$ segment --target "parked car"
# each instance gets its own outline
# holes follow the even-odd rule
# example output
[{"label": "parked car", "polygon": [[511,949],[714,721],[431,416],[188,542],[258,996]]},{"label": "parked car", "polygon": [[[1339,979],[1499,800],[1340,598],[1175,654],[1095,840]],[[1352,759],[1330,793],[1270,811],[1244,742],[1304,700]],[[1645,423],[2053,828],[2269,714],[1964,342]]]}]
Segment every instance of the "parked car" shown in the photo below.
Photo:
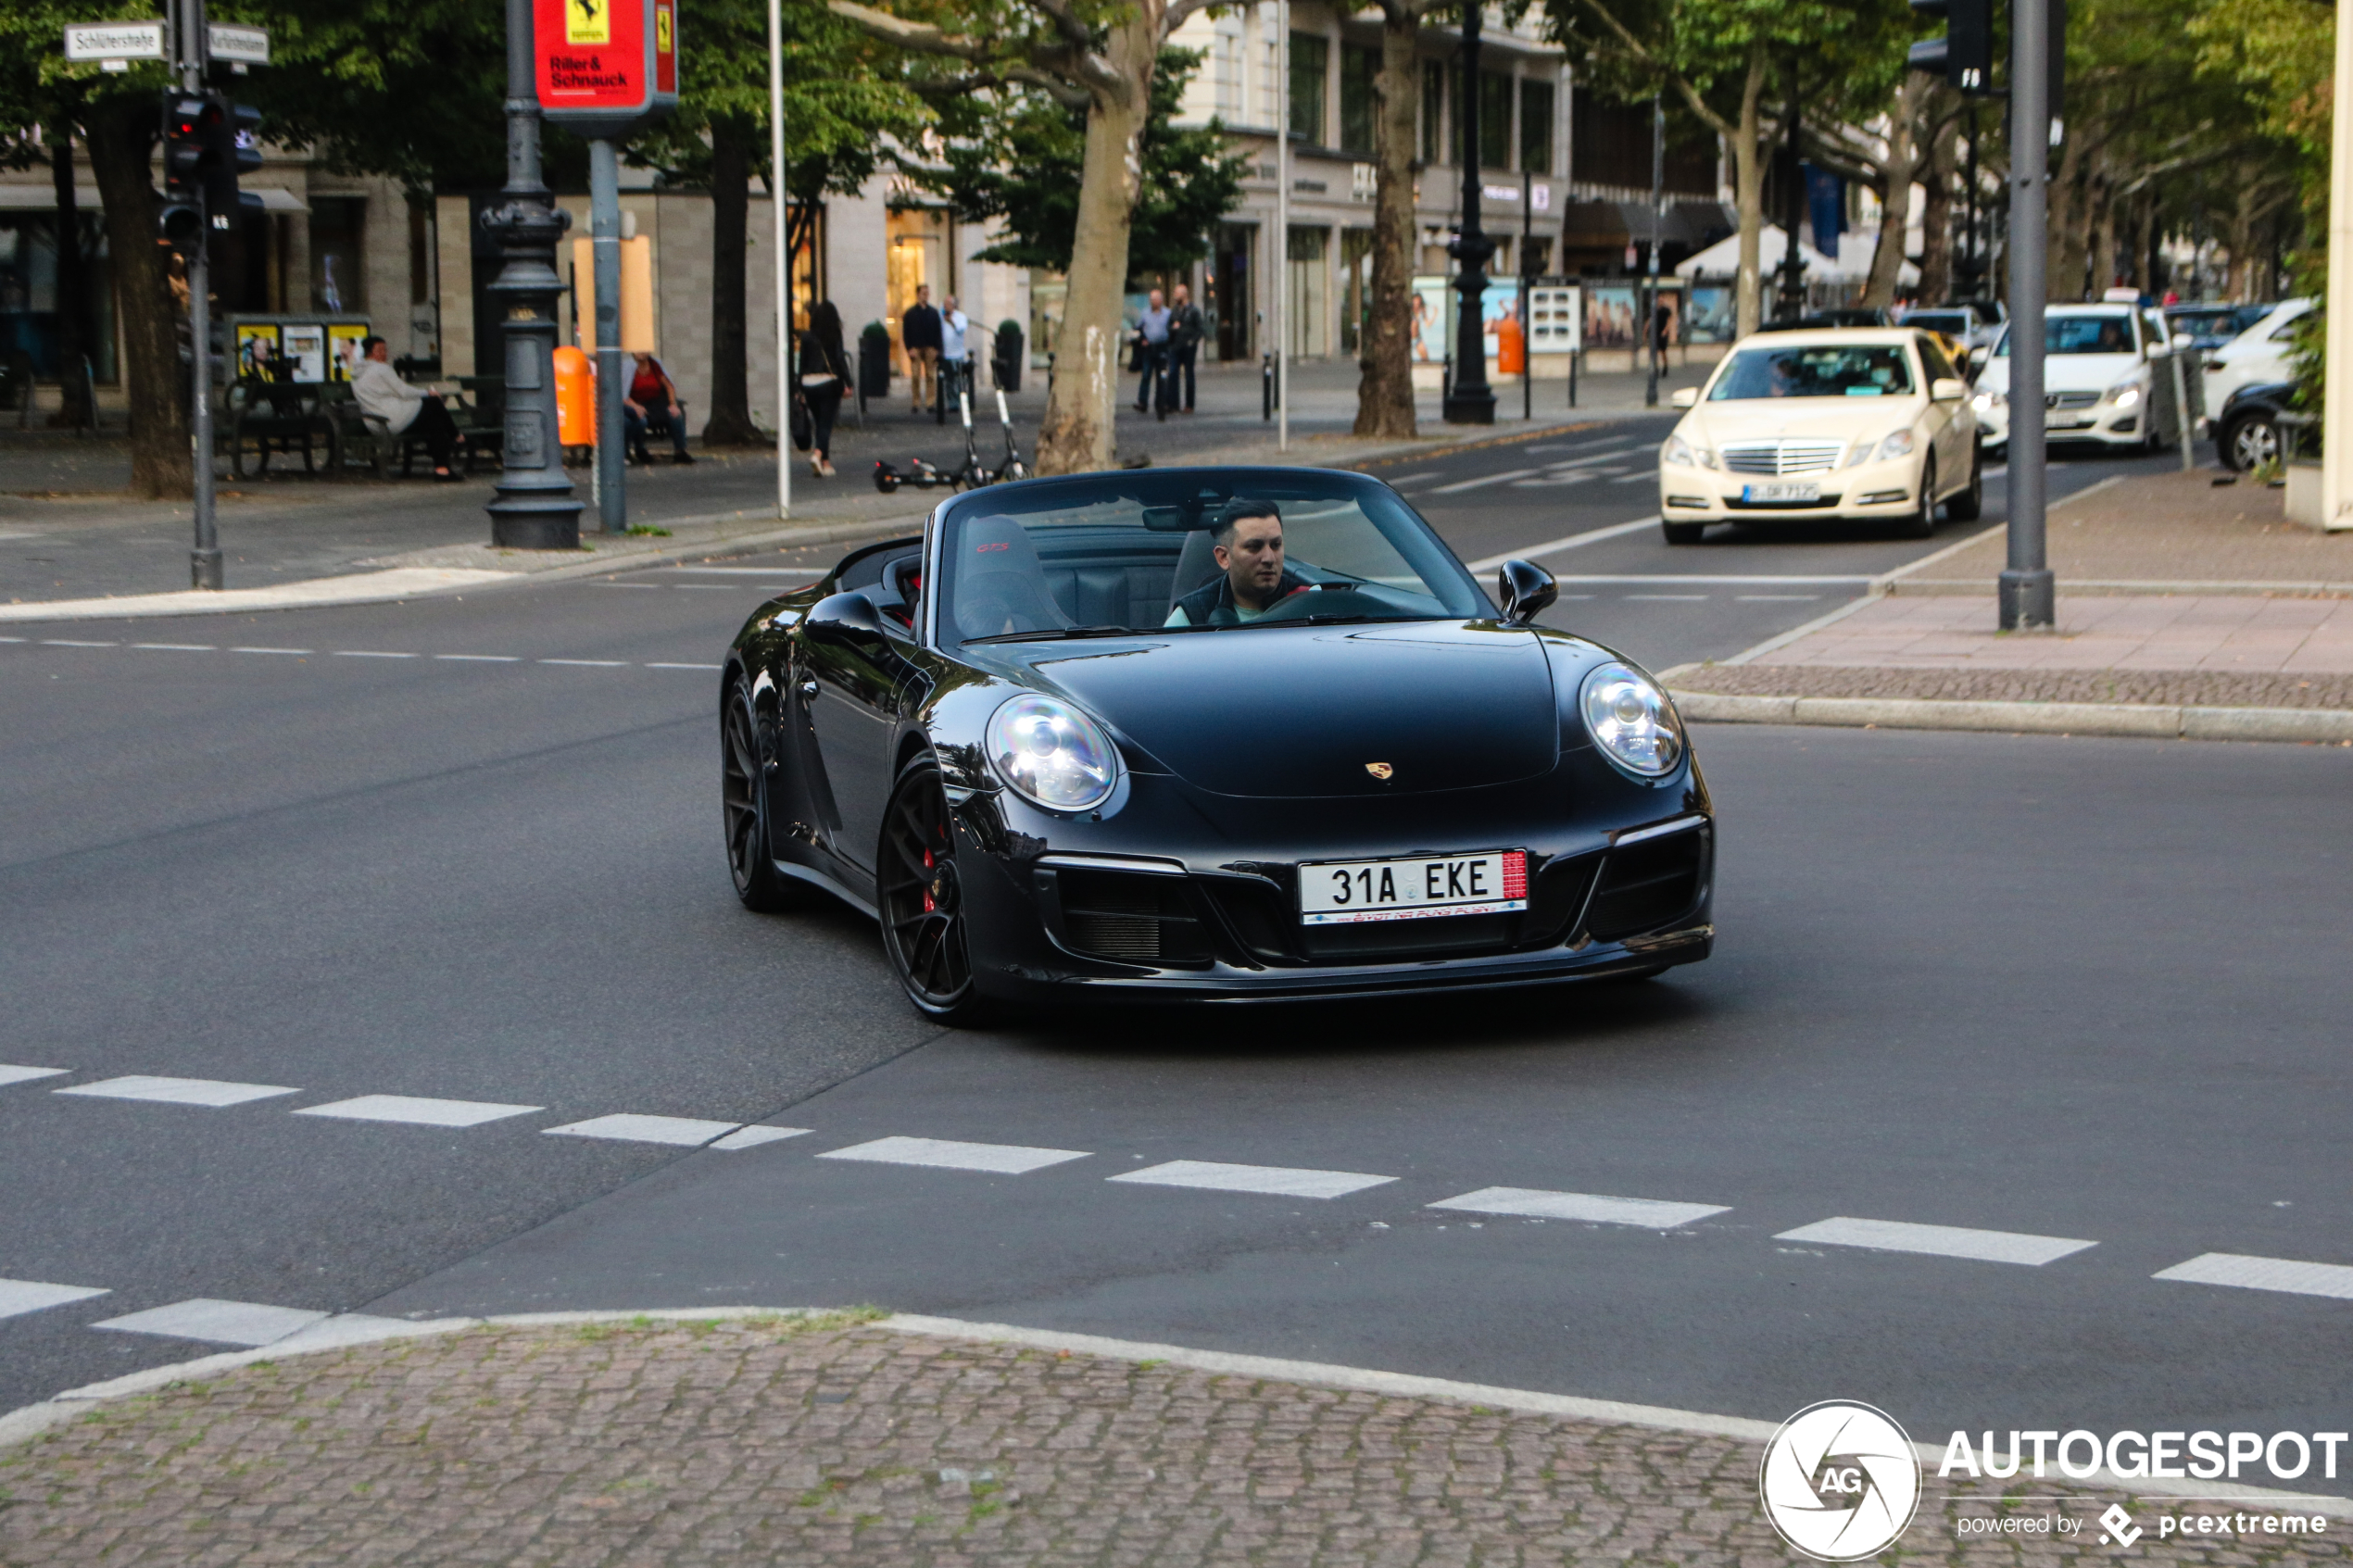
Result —
[{"label": "parked car", "polygon": [[1887,327],[1894,324],[1893,313],[1886,308],[1853,307],[1832,308],[1808,313],[1796,318],[1785,318],[1766,323],[1758,330],[1776,332],[1805,331],[1809,332],[1828,329]]},{"label": "parked car", "polygon": [[2262,319],[2271,308],[2271,305],[2222,304],[2201,303],[2169,306],[2162,310],[2170,330],[2177,336],[2186,334],[2199,352],[2208,353],[2218,349]]},{"label": "parked car", "polygon": [[1669,545],[1697,544],[1710,523],[1837,519],[1888,521],[1907,537],[1931,533],[1940,506],[1957,521],[1980,516],[1982,490],[1976,422],[1960,372],[1933,335],[1903,328],[1780,333],[1743,343],[1722,360],[1702,388],[1678,390],[1671,401],[1687,412],[1661,450],[1661,525]]},{"label": "parked car", "polygon": [[[2045,314],[2045,399],[2046,437],[2053,442],[2079,441],[2141,451],[2153,450],[2170,436],[2159,415],[2172,405],[2170,370],[2162,358],[2171,343],[2156,311],[2121,303],[2049,306]],[[2011,327],[2003,329],[1979,377],[1972,401],[1988,449],[2006,449],[2012,414],[2009,399]],[[2183,365],[2185,379],[2196,382],[2195,360]],[[2196,385],[2189,386],[2192,406],[2198,404]]]},{"label": "parked car", "polygon": [[1950,345],[1959,345],[1953,351],[1957,358],[1981,348],[1989,348],[1998,334],[2002,320],[1995,307],[1985,302],[1959,302],[1941,307],[1918,307],[1903,313],[1900,324],[1938,333]]},{"label": "parked car", "polygon": [[2206,359],[2206,412],[2217,420],[2233,393],[2246,386],[2293,379],[2292,355],[2297,322],[2316,307],[2313,299],[2302,298],[2283,302]]},{"label": "parked car", "polygon": [[2215,422],[2217,451],[2223,468],[2242,473],[2282,458],[2283,444],[2278,425],[2279,416],[2293,409],[2296,387],[2291,381],[2244,385],[2229,396]]}]

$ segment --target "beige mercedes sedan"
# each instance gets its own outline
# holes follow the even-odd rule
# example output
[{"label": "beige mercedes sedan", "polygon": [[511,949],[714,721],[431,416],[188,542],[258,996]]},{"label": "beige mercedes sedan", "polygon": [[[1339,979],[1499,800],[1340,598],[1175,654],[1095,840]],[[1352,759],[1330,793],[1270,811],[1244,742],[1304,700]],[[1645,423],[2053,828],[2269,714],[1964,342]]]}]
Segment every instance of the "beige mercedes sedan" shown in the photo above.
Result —
[{"label": "beige mercedes sedan", "polygon": [[1894,328],[1759,332],[1737,344],[1701,388],[1678,391],[1672,402],[1687,411],[1660,451],[1661,521],[1667,544],[1697,544],[1710,523],[1841,520],[1887,521],[1904,536],[1927,537],[1942,515],[1955,521],[1975,520],[1982,510],[1982,482],[1977,427],[1964,379],[1932,335]]}]

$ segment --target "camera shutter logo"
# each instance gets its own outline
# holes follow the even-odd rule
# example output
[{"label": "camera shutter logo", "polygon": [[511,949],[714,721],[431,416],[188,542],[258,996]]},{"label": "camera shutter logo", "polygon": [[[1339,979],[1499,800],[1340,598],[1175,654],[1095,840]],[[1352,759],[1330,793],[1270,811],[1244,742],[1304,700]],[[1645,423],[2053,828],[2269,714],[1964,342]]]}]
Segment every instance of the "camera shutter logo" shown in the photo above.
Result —
[{"label": "camera shutter logo", "polygon": [[1824,1401],[1801,1411],[1784,1423],[1767,1448],[1760,1470],[1760,1493],[1767,1515],[1780,1535],[1800,1552],[1822,1562],[1848,1562],[1874,1555],[1900,1537],[1912,1522],[1920,1488],[1920,1465],[1907,1436],[1893,1419],[1873,1407],[1847,1401]]}]

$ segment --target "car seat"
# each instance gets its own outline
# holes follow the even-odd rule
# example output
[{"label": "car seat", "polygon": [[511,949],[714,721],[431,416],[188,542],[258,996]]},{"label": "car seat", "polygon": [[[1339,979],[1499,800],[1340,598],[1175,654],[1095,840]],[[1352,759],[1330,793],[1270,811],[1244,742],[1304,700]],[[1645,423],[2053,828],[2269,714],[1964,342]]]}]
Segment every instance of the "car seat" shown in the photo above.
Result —
[{"label": "car seat", "polygon": [[1220,571],[1213,553],[1215,537],[1214,529],[1195,529],[1187,533],[1171,584],[1168,609],[1172,613],[1184,597],[1214,579]]},{"label": "car seat", "polygon": [[1024,526],[1009,516],[979,518],[961,528],[951,614],[958,634],[968,637],[1062,629],[1075,624],[1048,590],[1041,560]]}]

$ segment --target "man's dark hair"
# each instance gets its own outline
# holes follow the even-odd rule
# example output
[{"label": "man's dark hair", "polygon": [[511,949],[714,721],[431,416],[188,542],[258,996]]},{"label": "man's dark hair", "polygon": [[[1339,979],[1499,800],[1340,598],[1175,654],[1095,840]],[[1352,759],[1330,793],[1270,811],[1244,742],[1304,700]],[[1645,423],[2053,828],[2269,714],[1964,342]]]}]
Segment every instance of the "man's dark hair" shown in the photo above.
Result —
[{"label": "man's dark hair", "polygon": [[1230,548],[1240,522],[1251,519],[1265,517],[1281,521],[1279,509],[1272,499],[1238,497],[1226,504],[1218,514],[1214,536],[1217,544]]},{"label": "man's dark hair", "polygon": [[378,345],[384,344],[386,340],[381,336],[370,335],[362,339],[361,346],[363,357],[371,354]]}]

